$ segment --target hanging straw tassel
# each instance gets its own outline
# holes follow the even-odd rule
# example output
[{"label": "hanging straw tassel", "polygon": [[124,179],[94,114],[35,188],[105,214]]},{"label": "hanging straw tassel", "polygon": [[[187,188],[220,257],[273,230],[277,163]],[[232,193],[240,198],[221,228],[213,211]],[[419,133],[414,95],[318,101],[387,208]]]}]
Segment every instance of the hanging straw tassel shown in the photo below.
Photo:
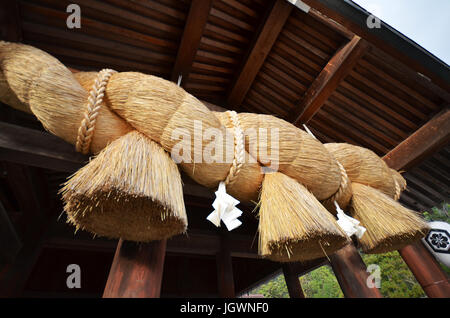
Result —
[{"label": "hanging straw tassel", "polygon": [[351,207],[352,216],[361,222],[361,225],[367,229],[366,233],[359,240],[362,250],[366,253],[383,253],[399,249],[420,239],[426,235],[429,229],[428,225],[414,212],[402,206],[390,197],[379,191],[371,187],[357,183],[352,183],[353,195]]},{"label": "hanging straw tassel", "polygon": [[347,244],[348,238],[338,226],[335,219],[306,188],[293,179],[281,173],[276,172],[265,175],[263,182],[260,201],[259,220],[259,253],[265,257],[275,261],[285,262],[304,261],[326,256],[333,253]]},{"label": "hanging straw tassel", "polygon": [[65,205],[64,209],[68,216],[68,221],[77,227],[102,236],[144,242],[163,239],[186,232],[187,220],[183,198],[181,179],[177,166],[166,152],[158,145],[137,131],[133,131],[112,142],[85,166],[76,172],[65,184],[61,191]]}]

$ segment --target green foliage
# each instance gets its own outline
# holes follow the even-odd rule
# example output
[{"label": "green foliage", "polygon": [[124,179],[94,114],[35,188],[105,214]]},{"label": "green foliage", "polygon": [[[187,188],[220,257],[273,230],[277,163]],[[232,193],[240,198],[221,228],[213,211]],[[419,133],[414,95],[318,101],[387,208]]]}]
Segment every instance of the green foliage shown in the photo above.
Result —
[{"label": "green foliage", "polygon": [[[362,254],[362,257],[367,266],[374,263],[380,267],[381,283],[381,292],[384,298],[415,298],[426,297],[423,291],[411,272],[398,253],[397,251],[384,254]],[[343,298],[343,294],[332,270],[330,266],[323,266],[305,275],[300,278],[301,285],[304,293],[307,298]],[[261,294],[268,298],[288,298],[289,296],[283,274],[277,277],[255,289],[252,293]]]},{"label": "green foliage", "polygon": [[265,284],[262,285],[250,293],[255,294],[260,294],[264,295],[265,298],[289,298],[289,296],[286,284],[284,278],[284,274],[283,276],[282,274],[271,280]]},{"label": "green foliage", "polygon": [[446,203],[442,203],[442,208],[434,207],[431,210],[431,212],[423,212],[423,216],[426,221],[441,221],[445,222],[450,223],[450,213],[449,215],[450,204]]},{"label": "green foliage", "polygon": [[341,290],[333,272],[330,266],[323,266],[305,275],[300,278],[301,285],[306,298],[343,298],[344,296]]},{"label": "green foliage", "polygon": [[381,289],[380,291],[384,298],[416,298],[425,297],[425,294],[413,275],[401,257],[397,252],[389,252],[391,253],[379,254],[361,254],[362,257],[366,265],[375,264],[380,267],[381,283]]},{"label": "green foliage", "polygon": [[[342,298],[343,294],[331,269],[329,266],[323,266],[305,275],[300,278],[301,285],[306,298]],[[254,294],[261,294],[268,298],[289,298],[289,296],[283,274],[260,286],[251,292]]]}]

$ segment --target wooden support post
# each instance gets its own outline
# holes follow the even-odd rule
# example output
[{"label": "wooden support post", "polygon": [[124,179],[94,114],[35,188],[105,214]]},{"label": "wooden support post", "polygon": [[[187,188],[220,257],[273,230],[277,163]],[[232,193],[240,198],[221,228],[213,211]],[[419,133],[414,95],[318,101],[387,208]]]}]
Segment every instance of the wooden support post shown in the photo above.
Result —
[{"label": "wooden support post", "polygon": [[283,272],[290,298],[305,298],[299,279],[299,275],[298,274],[291,265],[291,264],[288,263],[283,265]]},{"label": "wooden support post", "polygon": [[399,252],[403,259],[406,263],[427,295],[434,298],[450,298],[450,278],[444,273],[432,254],[431,254],[421,242],[408,246],[400,250]]},{"label": "wooden support post", "polygon": [[366,266],[358,252],[353,244],[348,244],[348,245],[330,256],[331,265],[337,279],[345,297],[352,298],[382,298],[380,291],[375,287],[370,289],[367,284],[367,280],[369,276]]},{"label": "wooden support post", "polygon": [[223,298],[235,298],[235,290],[233,273],[231,253],[230,252],[229,242],[227,233],[222,233],[220,240],[220,250],[216,257],[217,267],[218,286],[219,296]]},{"label": "wooden support post", "polygon": [[116,251],[103,295],[104,298],[159,298],[160,296],[166,247],[166,240],[158,241],[142,244],[121,240],[120,238]]}]

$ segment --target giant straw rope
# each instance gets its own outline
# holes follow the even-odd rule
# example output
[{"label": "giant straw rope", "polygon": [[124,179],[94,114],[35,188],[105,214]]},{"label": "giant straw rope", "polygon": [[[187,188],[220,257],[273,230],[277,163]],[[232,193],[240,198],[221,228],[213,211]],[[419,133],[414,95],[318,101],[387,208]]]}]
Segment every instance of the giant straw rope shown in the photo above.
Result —
[{"label": "giant straw rope", "polygon": [[[209,144],[204,142],[200,148],[181,135],[195,136],[195,122],[201,121],[201,130],[216,129],[225,135],[230,129],[234,137],[232,142],[223,139],[224,156],[232,153],[232,162],[180,162],[179,167],[196,182],[210,188],[216,188],[220,182],[225,181],[227,185],[227,192],[242,201],[257,201],[261,193],[267,202],[273,199],[267,189],[282,191],[286,201],[292,200],[292,216],[300,219],[298,227],[303,227],[306,234],[301,240],[287,230],[285,235],[280,229],[280,239],[275,241],[291,245],[314,237],[311,233],[316,229],[330,240],[318,242],[322,251],[332,252],[333,240],[341,242],[333,248],[342,247],[348,240],[340,229],[336,227],[334,218],[331,214],[323,217],[322,206],[316,207],[319,200],[332,214],[336,212],[333,203],[337,201],[344,210],[348,208],[359,221],[363,218],[371,238],[370,218],[365,218],[357,213],[371,213],[361,200],[364,195],[378,198],[373,202],[382,202],[383,206],[374,206],[378,213],[373,222],[388,222],[385,214],[386,206],[408,217],[390,229],[394,232],[384,233],[382,228],[377,229],[374,237],[383,236],[383,246],[373,246],[360,240],[367,250],[386,250],[398,243],[392,243],[392,237],[406,244],[423,236],[428,228],[415,215],[395,202],[406,185],[400,174],[390,169],[378,156],[368,149],[345,144],[323,144],[302,130],[287,122],[274,116],[246,113],[210,111],[204,104],[175,84],[157,77],[134,72],[119,72],[104,70],[99,73],[91,72],[72,73],[56,59],[43,51],[28,45],[0,42],[0,100],[17,109],[33,113],[48,131],[75,145],[77,150],[84,153],[102,154],[113,142],[117,149],[128,149],[132,139],[131,148],[146,138],[169,153],[182,143],[190,152],[188,157],[194,159],[202,156]],[[290,257],[295,248],[286,247],[286,254],[272,239],[266,254],[279,253],[274,259],[285,260]],[[253,135],[244,135],[244,131],[265,129],[269,132],[277,130],[279,138],[275,146],[270,134],[264,137]],[[278,170],[266,180],[263,168],[274,163]],[[260,213],[273,209],[275,204],[288,204],[274,200],[271,206],[262,203]],[[271,226],[279,221],[266,214],[267,226]],[[126,191],[131,185],[113,188],[117,192]],[[311,217],[308,212],[318,208],[316,217]],[[130,199],[146,196],[138,191]],[[261,148],[261,139],[272,152]],[[108,200],[102,195],[98,194],[98,200]],[[138,208],[143,210],[147,203],[141,203]],[[311,253],[308,258],[317,257],[316,253]],[[289,227],[289,222],[284,225],[280,223],[280,227]],[[315,227],[307,227],[308,221]],[[68,196],[72,209],[74,204]]]}]

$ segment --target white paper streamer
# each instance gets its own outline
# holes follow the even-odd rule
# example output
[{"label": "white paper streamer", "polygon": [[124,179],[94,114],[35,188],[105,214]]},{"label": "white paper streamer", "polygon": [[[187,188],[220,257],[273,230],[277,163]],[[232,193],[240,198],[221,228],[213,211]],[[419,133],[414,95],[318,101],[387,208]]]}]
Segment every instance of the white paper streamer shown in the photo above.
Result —
[{"label": "white paper streamer", "polygon": [[240,203],[240,202],[226,192],[226,187],[224,182],[220,182],[218,189],[215,193],[216,198],[212,205],[215,210],[210,214],[208,215],[207,220],[208,220],[218,227],[220,227],[221,221],[222,220],[226,226],[229,232],[240,226],[243,223],[237,218],[242,215],[242,211],[235,206]]},{"label": "white paper streamer", "polygon": [[317,138],[315,136],[304,123],[303,126],[308,134],[312,136],[313,138],[317,140]]},{"label": "white paper streamer", "polygon": [[338,203],[336,201],[334,202],[336,207],[338,220],[337,221],[338,224],[344,231],[348,236],[356,235],[360,239],[364,234],[366,230],[366,228],[362,226],[358,225],[361,223],[359,221],[345,214],[343,210],[339,207]]}]

